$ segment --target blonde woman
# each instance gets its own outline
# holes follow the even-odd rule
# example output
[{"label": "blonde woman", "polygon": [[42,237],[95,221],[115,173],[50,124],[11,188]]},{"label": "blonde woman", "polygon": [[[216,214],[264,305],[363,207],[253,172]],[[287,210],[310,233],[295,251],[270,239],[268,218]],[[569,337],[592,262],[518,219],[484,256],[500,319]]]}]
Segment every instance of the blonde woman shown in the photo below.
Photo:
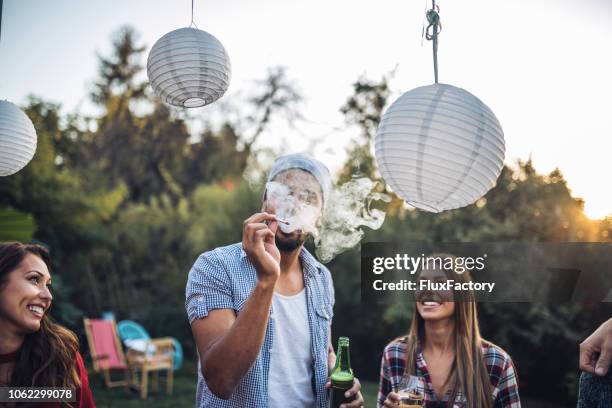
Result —
[{"label": "blonde woman", "polygon": [[[403,375],[411,375],[424,378],[424,407],[485,408],[521,408],[517,380],[511,357],[502,349],[480,337],[474,292],[457,293],[438,291],[416,292],[416,306],[408,335],[394,340],[385,347],[382,358],[378,399],[378,407],[397,407],[400,400],[397,391]],[[449,279],[459,282],[466,282],[470,280],[469,272],[458,273],[433,266],[420,271],[419,279],[429,280],[433,282],[445,282]],[[440,254],[430,256],[446,258],[453,256]]]}]

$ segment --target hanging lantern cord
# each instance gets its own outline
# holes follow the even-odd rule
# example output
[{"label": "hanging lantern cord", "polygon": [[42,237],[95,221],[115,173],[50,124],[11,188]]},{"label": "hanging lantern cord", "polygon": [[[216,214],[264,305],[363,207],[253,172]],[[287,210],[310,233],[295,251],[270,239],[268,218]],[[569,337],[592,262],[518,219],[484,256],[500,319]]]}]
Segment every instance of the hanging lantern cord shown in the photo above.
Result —
[{"label": "hanging lantern cord", "polygon": [[0,39],[1,37],[2,20],[2,18],[3,1],[3,0],[0,0]]},{"label": "hanging lantern cord", "polygon": [[426,29],[425,36],[428,41],[433,41],[433,55],[434,69],[435,83],[438,84],[438,62],[437,58],[438,40],[438,34],[441,32],[442,28],[440,21],[439,11],[439,7],[435,4],[437,0],[432,0],[432,8],[426,12],[426,16],[429,24]]},{"label": "hanging lantern cord", "polygon": [[191,3],[191,21],[189,27],[195,27],[196,29],[198,28],[196,24],[195,25],[194,16],[194,0],[192,0]]}]

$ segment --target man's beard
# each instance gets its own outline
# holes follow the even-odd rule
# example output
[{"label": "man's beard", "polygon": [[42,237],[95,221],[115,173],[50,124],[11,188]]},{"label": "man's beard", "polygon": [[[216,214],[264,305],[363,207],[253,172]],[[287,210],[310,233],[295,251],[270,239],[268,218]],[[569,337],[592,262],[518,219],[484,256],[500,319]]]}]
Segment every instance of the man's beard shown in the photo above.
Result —
[{"label": "man's beard", "polygon": [[292,252],[301,246],[305,241],[307,237],[307,234],[303,234],[299,233],[296,237],[281,237],[277,234],[275,237],[275,243],[280,252]]}]

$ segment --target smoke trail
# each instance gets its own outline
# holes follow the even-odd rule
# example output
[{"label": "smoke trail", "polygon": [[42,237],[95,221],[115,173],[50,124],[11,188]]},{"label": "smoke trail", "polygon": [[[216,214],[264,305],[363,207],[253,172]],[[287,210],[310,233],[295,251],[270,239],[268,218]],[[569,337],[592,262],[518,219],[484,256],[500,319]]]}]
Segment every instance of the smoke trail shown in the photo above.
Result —
[{"label": "smoke trail", "polygon": [[364,232],[361,227],[365,226],[375,230],[381,227],[385,218],[385,212],[378,209],[372,209],[371,205],[373,201],[381,200],[385,202],[390,202],[390,197],[385,194],[374,192],[373,190],[377,183],[367,178],[357,178],[333,189],[330,200],[323,215],[319,232],[315,237],[316,253],[321,262],[326,263],[330,261],[338,254],[354,247],[360,242]]}]

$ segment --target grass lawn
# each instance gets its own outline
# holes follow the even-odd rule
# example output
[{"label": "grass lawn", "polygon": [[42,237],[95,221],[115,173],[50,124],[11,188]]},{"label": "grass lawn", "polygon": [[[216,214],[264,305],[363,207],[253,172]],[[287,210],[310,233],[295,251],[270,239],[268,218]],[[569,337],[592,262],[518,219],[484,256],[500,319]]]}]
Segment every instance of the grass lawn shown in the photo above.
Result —
[{"label": "grass lawn", "polygon": [[365,402],[365,408],[376,408],[376,401],[378,393],[378,383],[376,382],[361,381],[362,385],[362,394],[364,398]]},{"label": "grass lawn", "polygon": [[[106,389],[101,375],[95,375],[91,370],[89,375],[92,391],[98,408],[130,407],[173,408],[193,408],[195,404],[196,380],[196,363],[186,361],[184,365],[175,375],[173,395],[169,396],[165,394],[164,382],[161,378],[159,391],[155,393],[149,387],[149,396],[147,400],[141,400],[136,392],[128,392],[122,388]],[[378,382],[362,381],[362,392],[364,396],[366,408],[375,408],[378,389]],[[560,408],[552,404],[530,399],[523,395],[521,404],[527,408]]]},{"label": "grass lawn", "polygon": [[165,381],[160,373],[159,391],[153,392],[151,386],[152,375],[149,378],[149,394],[147,400],[141,400],[136,392],[127,391],[122,387],[107,389],[104,385],[102,375],[98,375],[88,370],[92,390],[97,408],[132,407],[144,407],[161,408],[188,407],[193,408],[195,405],[195,396],[197,376],[196,374],[197,364],[186,361],[182,368],[178,371],[174,373],[174,386],[172,395],[166,395],[165,390]]},{"label": "grass lawn", "polygon": [[[182,368],[175,373],[173,394],[169,396],[165,394],[165,384],[163,379],[160,375],[160,384],[158,392],[152,392],[150,384],[148,400],[141,400],[137,393],[127,391],[123,388],[106,389],[101,375],[97,375],[89,370],[89,374],[92,390],[97,408],[132,407],[171,408],[177,408],[186,407],[193,408],[195,404],[196,381],[197,377],[196,373],[197,365],[192,362],[186,361]],[[362,382],[362,390],[366,403],[366,408],[374,408],[376,405],[377,383],[371,382]]]},{"label": "grass lawn", "polygon": [[[105,388],[102,377],[97,375],[90,371],[90,380],[93,394],[98,408],[127,407],[176,408],[188,407],[193,408],[195,404],[196,380],[196,364],[186,360],[184,366],[175,375],[174,390],[171,396],[165,395],[163,379],[160,379],[159,391],[155,394],[149,387],[149,396],[147,400],[141,400],[137,394],[132,392],[127,392],[122,388],[115,388],[111,390]],[[378,389],[378,382],[362,381],[362,391],[365,401],[365,408],[375,408]],[[522,405],[527,408],[559,408],[558,406],[522,396]]]}]

